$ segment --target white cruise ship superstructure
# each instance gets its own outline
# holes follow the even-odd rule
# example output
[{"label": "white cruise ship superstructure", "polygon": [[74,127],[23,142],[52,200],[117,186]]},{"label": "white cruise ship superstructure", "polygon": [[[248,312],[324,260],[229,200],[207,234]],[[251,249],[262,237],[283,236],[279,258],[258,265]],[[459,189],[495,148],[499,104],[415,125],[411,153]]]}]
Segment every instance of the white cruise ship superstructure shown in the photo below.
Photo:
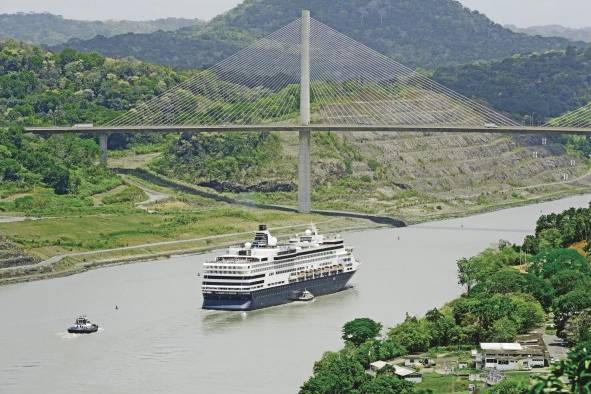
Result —
[{"label": "white cruise ship superstructure", "polygon": [[204,270],[202,286],[203,300],[203,309],[245,311],[263,308],[286,303],[298,299],[304,292],[318,296],[337,292],[346,288],[347,284],[358,268],[360,263],[354,257],[352,248],[346,247],[340,236],[327,236],[319,234],[313,225],[301,235],[297,235],[284,244],[279,244],[276,238],[272,236],[265,225],[260,225],[253,242],[247,243],[240,247],[231,247],[226,254],[204,264]]}]

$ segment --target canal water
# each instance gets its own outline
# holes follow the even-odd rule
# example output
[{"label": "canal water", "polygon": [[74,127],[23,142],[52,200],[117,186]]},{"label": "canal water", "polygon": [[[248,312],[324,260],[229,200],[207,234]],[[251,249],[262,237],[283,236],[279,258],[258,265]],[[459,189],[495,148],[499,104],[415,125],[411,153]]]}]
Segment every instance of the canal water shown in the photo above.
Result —
[{"label": "canal water", "polygon": [[[389,326],[401,321],[406,313],[421,314],[452,299],[460,294],[456,276],[456,259],[473,255],[501,239],[518,242],[534,229],[536,220],[541,213],[558,212],[573,206],[588,206],[591,196],[587,195],[465,218],[424,224],[402,229],[385,229],[344,234],[347,243],[354,246],[363,264],[353,281],[354,288],[338,294],[318,298],[313,303],[282,306],[260,311],[240,313],[201,311],[200,279],[195,275],[211,254],[105,268],[69,277],[0,287],[0,392],[13,394],[43,392],[56,393],[197,393],[218,394],[235,393],[270,394],[295,393],[312,371],[313,364],[326,350],[336,350],[341,346],[340,329],[345,322],[357,317],[371,317]],[[85,313],[102,327],[97,335],[81,336],[69,335],[64,331],[79,313]]]}]

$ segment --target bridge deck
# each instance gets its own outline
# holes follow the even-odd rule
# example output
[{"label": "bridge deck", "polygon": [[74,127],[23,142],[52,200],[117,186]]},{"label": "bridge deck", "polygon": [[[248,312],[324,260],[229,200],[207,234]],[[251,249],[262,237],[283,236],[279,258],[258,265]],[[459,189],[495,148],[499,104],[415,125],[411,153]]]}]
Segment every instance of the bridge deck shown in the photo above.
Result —
[{"label": "bridge deck", "polygon": [[198,132],[246,132],[269,131],[291,131],[295,132],[301,130],[347,132],[418,132],[441,133],[495,133],[548,134],[591,134],[591,128],[540,127],[522,126],[502,126],[496,127],[472,126],[394,125],[325,125],[321,124],[305,126],[295,125],[277,125],[265,124],[244,126],[236,125],[203,125],[171,126],[124,126],[110,127],[106,126],[84,127],[28,127],[24,129],[28,132],[39,134],[66,134],[70,133],[83,134],[126,133],[147,133]]}]

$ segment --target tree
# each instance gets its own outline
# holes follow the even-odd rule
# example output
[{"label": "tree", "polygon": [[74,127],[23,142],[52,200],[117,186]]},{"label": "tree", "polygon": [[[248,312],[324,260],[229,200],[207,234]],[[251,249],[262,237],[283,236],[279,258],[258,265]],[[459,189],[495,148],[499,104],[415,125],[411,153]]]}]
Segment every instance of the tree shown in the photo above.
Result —
[{"label": "tree", "polygon": [[491,388],[488,392],[491,394],[528,394],[528,385],[524,383],[505,380],[499,383]]},{"label": "tree", "polygon": [[579,314],[572,317],[566,322],[565,327],[563,331],[563,337],[571,346],[576,345],[580,343],[587,342],[591,341],[591,310],[585,310]]},{"label": "tree", "polygon": [[591,295],[587,288],[578,288],[558,298],[554,301],[554,321],[559,334],[560,336],[565,326],[567,321],[573,316],[591,307]]},{"label": "tree", "polygon": [[585,274],[590,273],[591,269],[589,262],[586,258],[580,255],[576,250],[560,248],[561,249],[550,249],[542,251],[531,259],[531,264],[529,268],[529,272],[545,279],[551,278],[559,272],[568,269],[577,271]]},{"label": "tree", "polygon": [[494,273],[484,281],[481,285],[484,291],[489,294],[499,293],[502,294],[508,293],[523,292],[527,291],[528,285],[527,275],[515,270],[511,268],[506,268]]},{"label": "tree", "polygon": [[591,278],[586,275],[582,275],[579,271],[572,269],[566,269],[558,272],[549,279],[550,283],[554,289],[556,296],[561,296],[568,293],[578,287],[591,286]]},{"label": "tree", "polygon": [[533,255],[538,254],[540,249],[539,246],[539,241],[537,237],[533,235],[527,235],[522,246],[522,250],[527,253]]},{"label": "tree", "polygon": [[453,343],[457,343],[461,335],[461,329],[456,324],[453,316],[442,314],[436,307],[432,310],[428,311],[425,317],[425,321],[427,322],[432,338],[431,346],[447,346]]},{"label": "tree", "polygon": [[362,364],[344,350],[337,353],[328,352],[323,357],[314,367],[314,375],[301,386],[300,394],[332,394],[351,393],[371,378],[366,374]]},{"label": "tree", "polygon": [[[530,390],[529,394],[542,394],[549,393],[566,394],[570,393],[583,394],[588,394],[591,390],[591,343],[583,343],[569,353],[567,359],[553,366],[550,376],[546,377],[538,378]],[[569,382],[565,384],[565,379]]]},{"label": "tree", "polygon": [[379,374],[377,377],[364,383],[358,390],[358,394],[410,394],[414,393],[413,384],[392,375],[386,374]]},{"label": "tree", "polygon": [[509,316],[512,319],[517,323],[517,328],[519,333],[525,333],[532,329],[537,327],[543,323],[545,318],[544,310],[537,300],[534,299],[533,296],[521,294],[510,295],[512,310]]},{"label": "tree", "polygon": [[370,339],[372,339],[378,336],[382,328],[381,323],[376,322],[368,318],[359,318],[344,324],[342,331],[342,339],[350,342],[358,346]]},{"label": "tree", "polygon": [[458,268],[458,274],[459,284],[467,286],[468,294],[472,288],[479,283],[483,282],[489,276],[498,270],[504,267],[503,262],[498,257],[499,252],[492,249],[489,249],[476,256],[466,259],[466,258],[459,260],[457,264]]},{"label": "tree", "polygon": [[539,249],[542,250],[557,248],[561,247],[563,243],[563,238],[561,233],[558,229],[554,228],[550,228],[542,231],[538,236],[539,242]]},{"label": "tree", "polygon": [[493,322],[492,326],[488,335],[487,334],[487,339],[494,342],[513,342],[518,334],[518,326],[516,322],[507,317],[504,317],[500,319]]},{"label": "tree", "polygon": [[12,159],[0,159],[0,181],[13,182],[18,181],[21,177],[22,166],[16,160]]},{"label": "tree", "polygon": [[432,340],[432,335],[426,322],[421,322],[415,317],[407,315],[407,316],[404,322],[396,326],[389,331],[388,335],[390,339],[404,347],[410,352],[422,352],[428,350]]}]

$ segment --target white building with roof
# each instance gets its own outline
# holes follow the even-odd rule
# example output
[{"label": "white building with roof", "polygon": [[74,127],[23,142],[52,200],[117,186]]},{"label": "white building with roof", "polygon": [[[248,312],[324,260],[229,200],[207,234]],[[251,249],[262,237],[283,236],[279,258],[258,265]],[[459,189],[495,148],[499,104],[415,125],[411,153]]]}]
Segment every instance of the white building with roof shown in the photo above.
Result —
[{"label": "white building with roof", "polygon": [[397,365],[392,362],[388,362],[379,360],[370,364],[370,368],[369,373],[374,374],[383,370],[388,366],[394,374],[400,378],[407,381],[414,383],[421,383],[423,378],[422,379],[422,374],[414,370]]},{"label": "white building with roof", "polygon": [[472,354],[475,362],[476,368],[492,369],[496,369],[500,371],[509,370],[526,370],[539,367],[544,367],[545,363],[545,354],[544,349],[537,347],[525,347],[518,343],[480,343],[479,351],[473,351]]}]

